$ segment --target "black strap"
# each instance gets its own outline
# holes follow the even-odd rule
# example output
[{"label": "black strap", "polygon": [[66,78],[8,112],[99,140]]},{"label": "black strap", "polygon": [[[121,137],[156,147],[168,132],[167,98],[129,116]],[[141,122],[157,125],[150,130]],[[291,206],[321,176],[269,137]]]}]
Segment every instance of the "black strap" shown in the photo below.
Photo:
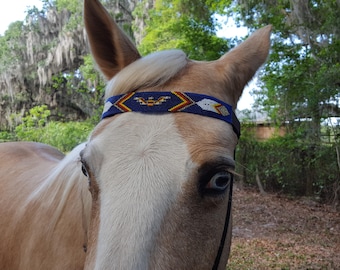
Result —
[{"label": "black strap", "polygon": [[233,181],[233,177],[232,177],[230,185],[228,203],[227,212],[226,214],[224,227],[220,243],[217,255],[215,259],[214,266],[213,264],[212,270],[217,270],[219,265],[222,254],[224,247],[227,234],[229,227],[230,220],[232,207],[232,199]]}]

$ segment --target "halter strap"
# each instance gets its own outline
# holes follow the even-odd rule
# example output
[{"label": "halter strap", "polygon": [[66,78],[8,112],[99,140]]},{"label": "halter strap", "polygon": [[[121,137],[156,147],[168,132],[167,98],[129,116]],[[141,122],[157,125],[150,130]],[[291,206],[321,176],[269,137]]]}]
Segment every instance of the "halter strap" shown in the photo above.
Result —
[{"label": "halter strap", "polygon": [[227,210],[225,218],[223,230],[217,254],[215,258],[214,264],[212,268],[212,270],[218,270],[218,269],[222,255],[224,248],[224,247],[228,232],[231,219],[232,205],[233,184],[233,175],[230,182],[229,190],[229,194],[228,201]]},{"label": "halter strap", "polygon": [[224,121],[232,125],[234,131],[239,138],[240,136],[240,124],[233,110],[232,106],[216,98],[206,95],[193,93],[172,91],[173,92],[133,92],[126,94],[114,96],[107,99],[104,108],[102,119],[121,113],[128,112],[157,113],[182,112],[191,113],[216,118]]}]

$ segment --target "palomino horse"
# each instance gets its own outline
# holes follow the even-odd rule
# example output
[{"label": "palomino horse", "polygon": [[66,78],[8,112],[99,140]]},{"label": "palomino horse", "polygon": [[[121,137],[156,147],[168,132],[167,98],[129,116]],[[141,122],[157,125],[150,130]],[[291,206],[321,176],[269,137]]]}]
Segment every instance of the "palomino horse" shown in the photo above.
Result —
[{"label": "palomino horse", "polygon": [[270,26],[260,29],[244,42],[218,60],[210,62],[190,61],[182,51],[174,50],[155,53],[142,58],[135,47],[113,21],[98,0],[85,0],[84,14],[87,33],[93,56],[103,74],[108,80],[103,118],[91,134],[88,142],[77,147],[66,156],[54,148],[42,144],[25,142],[0,144],[0,269],[59,269],[225,269],[229,254],[231,237],[231,194],[234,150],[238,141],[239,125],[233,111],[244,87],[267,58],[269,47]]}]

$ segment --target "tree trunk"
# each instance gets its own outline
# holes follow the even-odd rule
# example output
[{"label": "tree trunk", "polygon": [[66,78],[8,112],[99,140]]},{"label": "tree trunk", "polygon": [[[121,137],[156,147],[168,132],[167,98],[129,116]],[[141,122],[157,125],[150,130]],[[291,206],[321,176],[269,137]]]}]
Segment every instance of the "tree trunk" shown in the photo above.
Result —
[{"label": "tree trunk", "polygon": [[261,195],[265,195],[266,193],[261,182],[259,177],[258,168],[256,168],[256,182],[257,184]]}]

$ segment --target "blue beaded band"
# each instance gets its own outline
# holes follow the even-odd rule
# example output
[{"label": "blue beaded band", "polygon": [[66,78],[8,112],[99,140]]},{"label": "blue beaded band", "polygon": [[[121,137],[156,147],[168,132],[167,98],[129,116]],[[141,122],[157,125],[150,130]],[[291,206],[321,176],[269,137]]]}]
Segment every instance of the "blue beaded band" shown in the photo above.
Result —
[{"label": "blue beaded band", "polygon": [[220,100],[210,96],[195,93],[179,92],[174,91],[172,92],[133,92],[123,95],[113,96],[107,99],[105,105],[101,119],[125,112],[132,112],[151,113],[155,114],[159,113],[182,112],[191,113],[216,118],[224,121],[232,125],[234,131],[239,138],[240,134],[240,124],[232,108],[232,106]]}]

